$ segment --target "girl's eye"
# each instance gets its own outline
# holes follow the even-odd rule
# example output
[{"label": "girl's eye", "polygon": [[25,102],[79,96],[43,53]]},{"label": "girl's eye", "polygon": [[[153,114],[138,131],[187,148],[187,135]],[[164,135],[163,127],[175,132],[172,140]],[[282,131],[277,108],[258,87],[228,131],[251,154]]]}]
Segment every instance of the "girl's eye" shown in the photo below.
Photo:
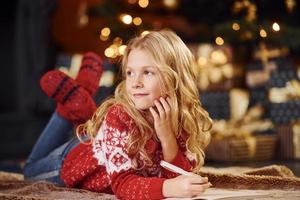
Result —
[{"label": "girl's eye", "polygon": [[147,75],[153,75],[154,73],[150,71],[146,71],[148,70],[144,71],[144,74]]},{"label": "girl's eye", "polygon": [[132,72],[131,71],[127,71],[126,74],[126,76],[131,76],[132,74]]}]

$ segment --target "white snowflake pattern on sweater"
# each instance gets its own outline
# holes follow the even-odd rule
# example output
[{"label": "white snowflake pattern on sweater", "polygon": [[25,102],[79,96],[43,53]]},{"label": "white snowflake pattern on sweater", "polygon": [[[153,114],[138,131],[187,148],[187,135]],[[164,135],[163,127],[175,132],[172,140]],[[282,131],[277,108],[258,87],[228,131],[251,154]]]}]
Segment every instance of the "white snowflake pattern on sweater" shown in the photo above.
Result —
[{"label": "white snowflake pattern on sweater", "polygon": [[122,170],[127,170],[132,167],[132,163],[126,152],[125,146],[127,143],[129,136],[126,131],[121,132],[116,128],[109,127],[106,122],[106,120],[104,120],[93,143],[93,147],[94,157],[98,160],[98,164],[106,166],[106,170],[110,175],[114,172],[119,172]]}]

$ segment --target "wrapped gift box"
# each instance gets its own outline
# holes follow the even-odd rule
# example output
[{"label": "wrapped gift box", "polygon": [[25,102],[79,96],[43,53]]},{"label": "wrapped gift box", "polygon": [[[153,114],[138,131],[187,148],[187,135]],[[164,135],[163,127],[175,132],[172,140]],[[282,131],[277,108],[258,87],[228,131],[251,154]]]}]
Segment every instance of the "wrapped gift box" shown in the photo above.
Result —
[{"label": "wrapped gift box", "polygon": [[228,119],[230,116],[230,97],[229,92],[201,92],[200,95],[200,100],[204,108],[209,112],[210,116],[214,119]]},{"label": "wrapped gift box", "polygon": [[246,138],[227,138],[220,140],[212,139],[211,143],[208,146],[206,150],[206,158],[210,160],[219,161],[234,161],[232,162],[241,161],[249,161],[251,160],[264,161],[273,159],[274,155],[274,151],[276,143],[276,135],[259,135],[257,136],[253,136]]},{"label": "wrapped gift box", "polygon": [[276,127],[278,138],[278,148],[279,152],[277,154],[279,159],[300,159],[300,122],[292,124],[293,123],[277,125]]},{"label": "wrapped gift box", "polygon": [[233,79],[228,79],[221,82],[215,83],[210,83],[207,89],[206,90],[206,91],[210,91],[211,93],[211,91],[216,92],[228,91],[235,86]]},{"label": "wrapped gift box", "polygon": [[261,104],[265,106],[267,106],[269,104],[268,97],[268,90],[266,86],[260,86],[262,87],[251,88],[249,91],[250,95],[250,100],[249,105],[250,107],[253,106],[257,104]]},{"label": "wrapped gift box", "polygon": [[295,69],[291,68],[290,68],[288,69],[287,69],[279,71],[280,70],[274,71],[271,74],[271,75],[269,83],[269,87],[275,87],[279,88],[281,87],[285,87],[287,82],[291,80],[298,80],[297,73]]},{"label": "wrapped gift box", "polygon": [[300,100],[298,99],[294,100],[292,100],[282,103],[270,103],[269,106],[269,114],[270,118],[274,123],[279,124],[287,124],[293,121],[299,120],[300,118]]}]

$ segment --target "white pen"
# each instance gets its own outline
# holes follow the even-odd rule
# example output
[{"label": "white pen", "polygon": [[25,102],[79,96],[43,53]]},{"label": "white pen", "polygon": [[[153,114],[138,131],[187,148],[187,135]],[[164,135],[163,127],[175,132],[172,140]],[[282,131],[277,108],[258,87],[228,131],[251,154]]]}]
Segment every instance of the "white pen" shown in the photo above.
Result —
[{"label": "white pen", "polygon": [[192,176],[193,174],[193,173],[183,170],[183,169],[176,166],[172,164],[162,160],[161,162],[160,160],[160,165],[164,168],[170,171],[183,175],[188,176]]}]

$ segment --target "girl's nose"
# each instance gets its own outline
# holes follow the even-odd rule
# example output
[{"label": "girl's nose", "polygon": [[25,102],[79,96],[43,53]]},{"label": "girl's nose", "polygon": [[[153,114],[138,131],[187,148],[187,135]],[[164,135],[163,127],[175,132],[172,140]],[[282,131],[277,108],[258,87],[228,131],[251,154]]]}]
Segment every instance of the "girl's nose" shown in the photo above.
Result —
[{"label": "girl's nose", "polygon": [[133,83],[132,87],[133,85],[133,88],[140,88],[144,86],[142,79],[140,76],[138,76],[134,79]]}]

